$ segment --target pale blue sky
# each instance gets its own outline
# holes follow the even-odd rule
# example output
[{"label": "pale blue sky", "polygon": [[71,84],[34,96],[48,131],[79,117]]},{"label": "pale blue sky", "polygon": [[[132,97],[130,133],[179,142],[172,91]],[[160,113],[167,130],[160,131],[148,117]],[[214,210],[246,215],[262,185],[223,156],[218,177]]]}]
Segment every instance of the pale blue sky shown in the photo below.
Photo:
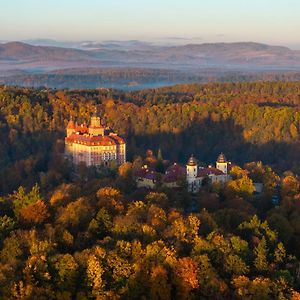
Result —
[{"label": "pale blue sky", "polygon": [[123,39],[159,40],[169,37],[185,38],[199,42],[213,42],[254,41],[275,44],[287,45],[293,48],[300,48],[300,0],[0,0],[0,40],[20,40],[38,38],[48,38],[60,40],[92,40]]}]

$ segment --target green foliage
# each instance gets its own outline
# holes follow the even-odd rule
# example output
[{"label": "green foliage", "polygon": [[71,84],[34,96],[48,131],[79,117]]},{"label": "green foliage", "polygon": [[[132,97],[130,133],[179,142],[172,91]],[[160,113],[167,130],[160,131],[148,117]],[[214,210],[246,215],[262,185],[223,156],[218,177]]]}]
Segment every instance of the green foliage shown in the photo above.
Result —
[{"label": "green foliage", "polygon": [[19,189],[9,196],[9,197],[13,204],[15,216],[19,215],[21,209],[27,206],[35,203],[40,200],[41,200],[41,196],[39,187],[36,183],[36,185],[32,187],[31,191],[28,193],[26,193],[25,188],[22,186],[19,187]]},{"label": "green foliage", "polygon": [[23,252],[21,248],[21,242],[16,235],[17,234],[12,234],[12,235],[8,237],[4,240],[2,248],[0,254],[0,259],[2,263],[4,263],[15,262],[16,260]]},{"label": "green foliage", "polygon": [[72,293],[75,291],[77,283],[79,273],[78,272],[78,267],[79,267],[73,256],[69,254],[61,254],[56,257],[53,257],[54,262],[53,263],[56,274],[55,279],[57,287],[58,286],[60,290],[64,291],[68,291]]},{"label": "green foliage", "polygon": [[255,268],[259,271],[266,271],[268,267],[267,255],[268,249],[267,251],[266,240],[264,236],[259,242],[257,246],[256,248],[255,246],[254,253],[255,257],[254,264]]},{"label": "green foliage", "polygon": [[248,273],[249,269],[245,263],[239,256],[231,254],[226,257],[224,267],[224,271],[230,274],[240,275]]},{"label": "green foliage", "polygon": [[274,252],[274,262],[277,263],[282,263],[286,257],[286,251],[284,246],[280,241],[277,246]]},{"label": "green foliage", "polygon": [[0,217],[0,242],[14,229],[15,225],[15,223],[13,219],[5,215],[6,216]]},{"label": "green foliage", "polygon": [[267,237],[269,241],[273,243],[276,240],[277,236],[276,232],[270,229],[268,224],[266,221],[262,222],[261,222],[257,216],[258,215],[254,215],[249,222],[246,221],[239,225],[239,229],[246,232],[250,233],[258,237],[263,237],[263,236]]}]

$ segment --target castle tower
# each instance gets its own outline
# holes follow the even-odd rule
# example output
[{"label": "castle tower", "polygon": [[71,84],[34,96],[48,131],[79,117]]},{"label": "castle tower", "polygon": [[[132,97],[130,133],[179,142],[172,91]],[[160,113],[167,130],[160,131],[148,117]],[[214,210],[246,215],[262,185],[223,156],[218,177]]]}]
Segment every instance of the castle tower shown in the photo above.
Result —
[{"label": "castle tower", "polygon": [[92,117],[91,117],[89,129],[89,134],[92,135],[97,136],[99,135],[104,136],[104,128],[102,124],[101,123],[101,119],[98,115],[97,113],[97,109],[95,109],[95,111]]},{"label": "castle tower", "polygon": [[216,166],[217,169],[221,171],[225,174],[228,174],[228,163],[224,154],[222,153],[221,152],[217,159]]},{"label": "castle tower", "polygon": [[198,171],[198,167],[196,159],[192,155],[189,159],[186,166],[187,177],[187,181],[189,185],[193,183],[196,179]]},{"label": "castle tower", "polygon": [[101,125],[101,118],[97,115],[94,113],[90,120],[90,126],[93,127],[100,127]]},{"label": "castle tower", "polygon": [[71,117],[70,121],[69,121],[66,129],[67,133],[67,137],[68,137],[73,133],[75,132],[75,124],[73,120],[72,119]]}]

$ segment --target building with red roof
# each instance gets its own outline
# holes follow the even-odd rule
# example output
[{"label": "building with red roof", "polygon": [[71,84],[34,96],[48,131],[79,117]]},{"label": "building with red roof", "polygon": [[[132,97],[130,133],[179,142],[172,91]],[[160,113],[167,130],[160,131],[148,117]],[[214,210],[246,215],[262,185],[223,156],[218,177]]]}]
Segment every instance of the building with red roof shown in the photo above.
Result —
[{"label": "building with red roof", "polygon": [[193,193],[199,192],[204,183],[206,179],[208,183],[217,183],[224,184],[231,179],[230,175],[227,173],[230,171],[232,164],[226,160],[225,155],[221,153],[218,158],[216,162],[216,167],[211,166],[205,167],[200,167],[195,157],[191,156],[188,161],[185,168],[179,164],[175,163],[168,167],[164,174],[157,173],[156,171],[147,165],[142,166],[139,170],[137,170],[135,175],[138,188],[139,187],[154,188],[158,179],[161,180],[161,185],[167,187],[172,188],[176,188],[180,187],[182,182],[186,180],[188,186],[188,190]]},{"label": "building with red roof", "polygon": [[224,154],[222,152],[218,157],[216,163],[216,167],[211,166],[205,167],[199,167],[196,159],[192,155],[189,159],[186,165],[186,172],[188,187],[188,191],[195,193],[199,191],[202,186],[205,179],[208,179],[212,183],[219,183],[223,184],[230,180],[230,176],[228,173],[231,167],[231,162],[228,162]]},{"label": "building with red roof", "polygon": [[65,155],[72,160],[75,165],[82,163],[84,163],[88,166],[109,166],[113,163],[120,165],[126,161],[126,144],[124,139],[102,125],[100,117],[95,114],[91,117],[90,125],[84,124],[79,125],[72,120],[69,121],[66,129],[67,135],[65,139]]},{"label": "building with red roof", "polygon": [[178,183],[186,178],[186,169],[179,164],[178,163],[174,163],[174,164],[168,167],[163,177],[162,178],[163,184],[164,186],[172,188],[172,187],[175,188],[179,186]]},{"label": "building with red roof", "polygon": [[138,170],[137,170],[135,175],[136,179],[137,187],[140,188],[148,188],[153,189],[155,186],[157,181],[158,173],[156,172],[152,169],[147,166],[149,165],[144,165]]}]

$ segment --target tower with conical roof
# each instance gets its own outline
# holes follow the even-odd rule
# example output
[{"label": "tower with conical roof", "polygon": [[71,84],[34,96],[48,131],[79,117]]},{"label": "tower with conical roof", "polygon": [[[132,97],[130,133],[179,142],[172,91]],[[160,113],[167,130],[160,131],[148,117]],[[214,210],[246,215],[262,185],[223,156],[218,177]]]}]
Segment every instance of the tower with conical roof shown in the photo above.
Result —
[{"label": "tower with conical roof", "polygon": [[216,164],[216,168],[221,171],[225,174],[228,174],[228,162],[224,154],[221,152],[217,159]]},{"label": "tower with conical roof", "polygon": [[75,129],[76,125],[75,127],[75,123],[72,118],[72,116],[69,121],[66,129],[67,137],[69,137],[73,132],[74,134]]},{"label": "tower with conical roof", "polygon": [[187,179],[188,186],[190,191],[192,191],[197,177],[198,171],[198,166],[197,161],[192,154],[188,161],[186,165]]}]

